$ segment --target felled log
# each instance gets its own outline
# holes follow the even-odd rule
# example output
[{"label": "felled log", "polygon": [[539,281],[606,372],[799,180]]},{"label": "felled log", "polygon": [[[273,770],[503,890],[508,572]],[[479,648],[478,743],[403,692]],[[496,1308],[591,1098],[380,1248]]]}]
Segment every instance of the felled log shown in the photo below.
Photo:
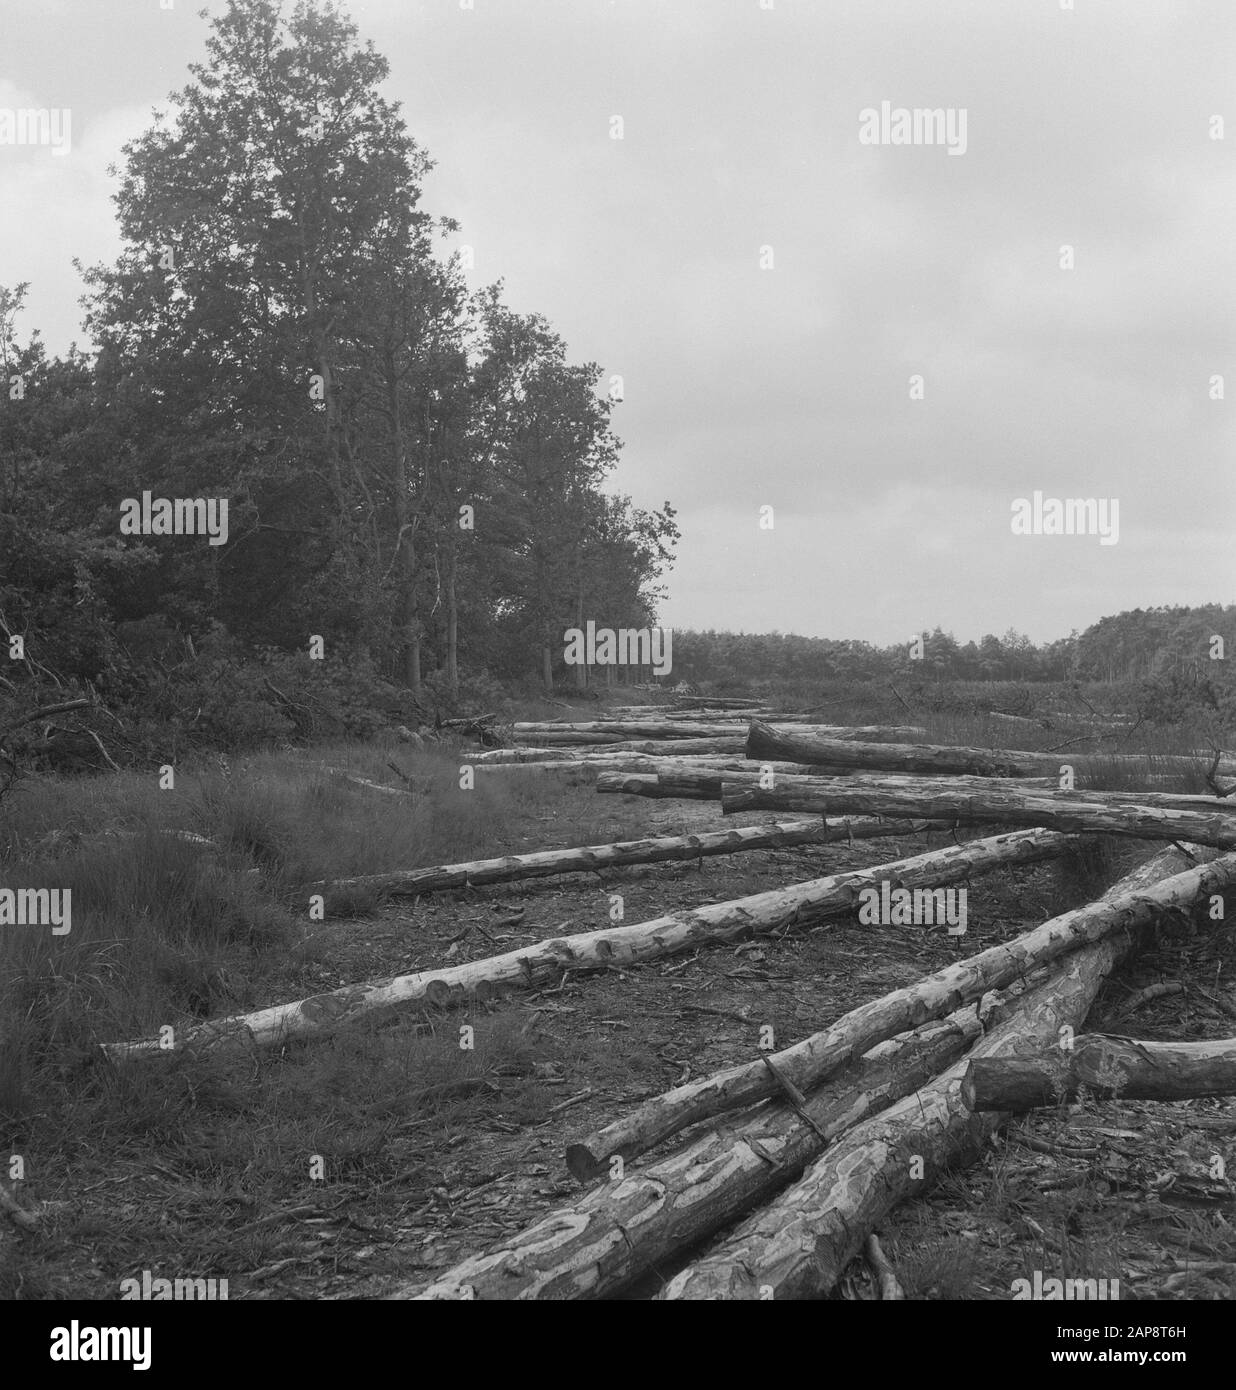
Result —
[{"label": "felled log", "polygon": [[[644,791],[638,775],[655,779],[658,775],[673,776],[680,772],[704,772],[716,770],[732,773],[739,778],[758,777],[751,764],[743,760],[740,755],[678,755],[658,758],[651,754],[598,752],[572,756],[565,750],[557,750],[561,756],[543,760],[482,762],[480,757],[467,760],[479,769],[495,771],[516,769],[553,771],[568,770],[626,774],[637,778],[632,788],[619,787],[606,783],[605,791],[631,790],[633,794],[694,796],[694,793],[660,793],[656,790]],[[795,764],[776,763],[771,765],[775,771],[793,775],[813,774],[826,775],[831,769],[806,767]],[[719,785],[705,799],[720,799]]]},{"label": "felled log", "polygon": [[[1004,777],[1055,776],[1065,763],[1079,770],[1116,765],[1151,770],[1198,770],[1198,760],[1189,756],[1073,754],[1072,750],[1050,753],[912,744],[887,744],[829,739],[786,730],[779,731],[761,721],[753,721],[747,737],[748,758],[775,758],[789,761],[827,763],[875,771],[946,773]],[[1236,774],[1236,762],[1230,761],[1218,769],[1226,775]]]},{"label": "felled log", "polygon": [[627,741],[623,735],[613,733],[585,732],[575,732],[565,728],[554,728],[542,733],[523,733],[516,736],[529,746],[552,748],[562,746],[571,747],[606,746],[623,743]]},{"label": "felled log", "polygon": [[449,889],[522,880],[569,873],[592,872],[629,865],[701,858],[746,851],[809,844],[825,844],[892,835],[889,823],[877,820],[850,820],[827,824],[817,819],[696,834],[654,838],[529,853],[345,879],[323,881],[310,885],[316,889],[351,890],[361,888],[378,890],[389,896],[415,896]]},{"label": "felled log", "polygon": [[722,769],[677,769],[655,770],[641,768],[634,770],[601,770],[597,776],[596,791],[605,794],[625,794],[664,799],[722,800],[723,785],[755,785],[759,779],[760,773]]},{"label": "felled log", "polygon": [[[711,723],[700,721],[684,725],[684,720],[644,720],[605,720],[573,723],[543,722],[518,722],[513,725],[514,737],[529,740],[549,735],[557,736],[578,734],[605,735],[627,740],[680,739],[686,734],[696,738],[723,737],[745,737],[746,729],[742,720]],[[922,729],[909,726],[852,726],[805,724],[801,726],[802,733],[851,740],[905,739],[924,733]]]},{"label": "felled log", "polygon": [[[177,1039],[176,1049],[276,1046],[293,1037],[321,1037],[348,1023],[383,1009],[424,1000],[439,1006],[455,1005],[502,990],[531,990],[552,982],[568,972],[600,969],[671,955],[712,943],[736,941],[813,922],[850,910],[861,887],[889,880],[909,886],[937,886],[1005,864],[1033,862],[1061,854],[1071,839],[1038,829],[952,846],[873,868],[851,871],[633,924],[555,938],[462,965],[341,987],[309,998],[187,1027]],[[104,1055],[116,1063],[168,1054],[156,1038],[100,1044]]]},{"label": "felled log", "polygon": [[[1236,879],[1236,858],[1229,858],[1081,907],[1045,923],[1033,931],[938,970],[913,984],[852,1011],[827,1028],[770,1057],[778,1072],[804,1093],[837,1071],[854,1056],[898,1032],[949,1011],[991,989],[1000,988],[1035,967],[1119,929],[1143,925],[1165,911],[1190,904],[1201,893],[1214,891]],[[676,1087],[639,1105],[626,1116],[583,1140],[575,1161],[596,1170],[616,1153],[630,1159],[700,1120],[755,1102],[775,1092],[776,1084],[763,1058]]]},{"label": "felled log", "polygon": [[[971,1062],[963,1059],[927,1086],[846,1133],[788,1189],[741,1224],[709,1254],[680,1272],[658,1295],[663,1300],[797,1299],[823,1296],[834,1287],[849,1261],[861,1251],[866,1235],[896,1203],[928,1189],[942,1171],[971,1162],[1003,1119],[998,1113],[973,1114],[961,1100],[962,1079]],[[1012,1054],[1031,1041],[1045,1045],[1063,1027],[1078,1028],[1106,975],[1130,949],[1131,937],[1122,931],[1068,954],[1046,982],[1026,993],[1008,1019],[991,1030],[970,1055],[974,1058]],[[1119,909],[1120,903],[1137,903],[1162,892],[1164,882],[1178,885],[1167,895],[1185,905],[1218,884],[1236,881],[1236,856],[1179,873],[1186,857],[1171,848],[1113,886],[1092,909]]]},{"label": "felled log", "polygon": [[1170,1043],[1133,1040],[1125,1037],[1093,1034],[1076,1037],[1070,1050],[1048,1045],[1035,1054],[978,1058],[967,1069],[962,1086],[962,1099],[971,1110],[1019,1112],[1059,1104],[1075,1098],[1083,1087],[1101,1098],[1172,1100],[1236,1094],[1236,1039]]},{"label": "felled log", "polygon": [[469,754],[465,757],[468,763],[479,766],[487,766],[495,764],[532,763],[558,761],[572,761],[564,755],[563,750],[554,748],[536,748],[516,747],[495,749],[480,753]]},{"label": "felled log", "polygon": [[785,1186],[841,1132],[924,1084],[970,1045],[982,1030],[972,1008],[874,1048],[857,1063],[854,1074],[816,1092],[807,1100],[802,1117],[786,1104],[770,1103],[723,1124],[661,1160],[601,1186],[551,1212],[515,1236],[507,1236],[486,1253],[464,1260],[425,1285],[412,1280],[387,1297],[393,1300],[499,1299],[504,1300],[597,1299],[620,1291],[666,1259],[712,1233],[754,1203],[765,1200]]},{"label": "felled log", "polygon": [[697,754],[725,754],[741,758],[745,751],[745,738],[736,732],[731,738],[722,737],[636,740],[608,734],[562,735],[524,735],[530,745],[558,751],[564,756],[577,749],[582,754],[587,750],[594,749],[599,753],[636,753],[662,757]]},{"label": "felled log", "polygon": [[698,738],[684,736],[677,738],[628,739],[617,735],[600,734],[566,735],[534,734],[521,736],[530,744],[565,751],[578,749],[582,756],[588,749],[601,753],[637,753],[654,756],[725,755],[743,759],[747,749],[745,733],[736,730],[731,736],[712,735]]},{"label": "felled log", "polygon": [[[843,784],[847,794],[869,791],[874,795],[903,791],[948,797],[955,793],[983,800],[992,794],[1007,793],[1015,804],[1045,796],[1053,805],[1080,802],[1100,806],[1145,806],[1160,809],[1218,813],[1236,816],[1236,801],[1204,794],[1144,791],[1107,791],[1077,788],[1063,793],[1052,778],[918,777],[910,775],[850,773]],[[804,764],[775,764],[795,768],[796,772],[786,777],[776,777],[770,792],[783,789],[792,791],[802,786],[810,790],[827,792],[831,784],[825,776],[803,777]],[[749,772],[747,777],[734,780],[741,785],[759,785],[759,773]]]},{"label": "felled log", "polygon": [[[643,769],[602,771],[595,785],[599,793],[624,793],[649,797],[712,800],[722,800],[724,787],[758,787],[765,774],[749,762],[743,770],[736,771],[724,766],[717,768],[669,768],[655,772]],[[850,781],[847,771],[778,762],[761,764],[759,768],[772,770],[777,790],[791,790],[801,786],[812,787],[829,776],[844,776]],[[919,787],[928,779],[911,777],[873,778],[855,774],[852,780],[857,784],[874,785],[880,788]],[[959,777],[945,780],[931,779],[932,788],[942,787],[962,791],[997,780]],[[1048,790],[1055,785],[1051,778],[1016,779],[1016,786],[1032,785]]]},{"label": "felled log", "polygon": [[[521,738],[542,734],[566,734],[585,733],[610,735],[616,740],[631,739],[684,738],[684,722],[648,719],[644,720],[608,720],[573,723],[543,722],[518,722],[513,725],[514,736]],[[706,723],[702,721],[688,725],[691,736],[699,737],[720,736],[729,737],[739,733],[745,734],[745,724],[742,720],[731,723]]]},{"label": "felled log", "polygon": [[[1022,793],[1009,787],[952,791],[926,779],[921,785],[880,788],[871,784],[855,788],[853,779],[820,779],[766,790],[750,784],[723,785],[722,806],[725,813],[763,809],[838,815],[849,814],[917,817],[974,824],[1040,825],[1074,833],[1101,833],[1160,840],[1186,840],[1218,848],[1236,848],[1236,807],[1217,798],[1202,798],[1209,809],[1174,809],[1179,799],[1169,794],[1132,793],[1135,803],[1117,799],[1121,794],[1100,794],[1102,799],[1084,799],[1071,793],[1035,792]],[[1166,799],[1169,805],[1148,804]]]}]

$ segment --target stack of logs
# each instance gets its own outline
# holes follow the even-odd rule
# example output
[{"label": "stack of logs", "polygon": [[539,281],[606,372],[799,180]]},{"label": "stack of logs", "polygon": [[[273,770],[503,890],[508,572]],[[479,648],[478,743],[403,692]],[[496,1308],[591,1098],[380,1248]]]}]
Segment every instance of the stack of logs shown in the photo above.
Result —
[{"label": "stack of logs", "polygon": [[[404,1004],[462,1005],[498,992],[535,990],[571,974],[644,961],[847,916],[864,886],[939,887],[997,869],[1055,858],[1095,833],[1141,838],[1165,846],[1094,900],[846,1013],[800,1041],[658,1094],[567,1146],[563,1160],[586,1190],[515,1235],[438,1276],[399,1287],[394,1299],[563,1299],[619,1296],[669,1267],[678,1270],[654,1295],[662,1300],[826,1296],[892,1206],[927,1189],[944,1170],[971,1161],[1010,1113],[1068,1101],[1084,1087],[1097,1095],[1173,1099],[1236,1094],[1236,1041],[1154,1044],[1090,1035],[1063,1051],[1059,1040],[1079,1031],[1105,977],[1148,942],[1160,919],[1223,903],[1236,881],[1236,800],[1224,797],[1236,765],[1224,758],[1113,758],[913,744],[921,729],[821,726],[799,716],[749,707],[738,713],[715,706],[687,711],[620,711],[610,720],[512,726],[523,746],[479,754],[468,762],[493,769],[595,770],[597,791],[715,801],[724,814],[764,810],[801,813],[812,819],[414,869],[322,888],[369,885],[395,895],[755,849],[907,835],[928,826],[986,826],[998,834],[634,924],[568,935],[452,967],[353,985],[320,996],[190,1027],[176,1049],[278,1047],[292,1037],[322,1037],[362,1016]],[[1148,780],[1200,771],[1216,794],[1078,789],[1075,782],[1114,765]],[[165,1054],[154,1039],[104,1045],[117,1065]]]}]

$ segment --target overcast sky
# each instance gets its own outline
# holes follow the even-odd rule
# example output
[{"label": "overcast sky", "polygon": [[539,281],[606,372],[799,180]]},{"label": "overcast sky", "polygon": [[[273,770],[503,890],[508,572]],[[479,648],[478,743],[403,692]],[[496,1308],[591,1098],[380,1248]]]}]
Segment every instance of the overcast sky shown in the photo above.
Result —
[{"label": "overcast sky", "polygon": [[[474,285],[502,278],[513,309],[545,313],[579,360],[593,360],[625,381],[614,425],[626,444],[614,485],[647,507],[674,502],[683,534],[664,623],[898,641],[937,623],[964,640],[1013,627],[1047,641],[1124,608],[1234,600],[1236,473],[1231,418],[1236,405],[1236,5],[1230,0],[1074,0],[886,0],[625,0],[371,0],[344,6],[392,65],[387,92],[436,163],[423,206],[461,221],[457,242],[475,248]],[[75,255],[88,264],[118,252],[107,167],[205,52],[198,0],[0,0],[0,108],[70,108],[72,151],[0,145],[0,283],[32,282],[23,329],[38,327],[54,352],[81,338]],[[1034,494],[1118,502],[1117,543],[1093,535],[1012,534],[1012,503]],[[965,145],[863,143],[860,112],[892,108],[949,110]],[[1212,400],[1214,375],[1224,376],[1227,400]]]}]

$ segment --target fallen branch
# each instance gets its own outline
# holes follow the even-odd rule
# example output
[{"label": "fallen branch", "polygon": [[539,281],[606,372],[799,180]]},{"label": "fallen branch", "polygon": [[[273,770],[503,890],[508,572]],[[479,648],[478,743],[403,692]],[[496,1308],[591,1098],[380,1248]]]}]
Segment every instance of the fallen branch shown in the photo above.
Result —
[{"label": "fallen branch", "polygon": [[13,1222],[21,1230],[30,1232],[38,1229],[38,1217],[20,1206],[4,1184],[0,1181],[0,1208]]},{"label": "fallen branch", "polygon": [[865,1253],[868,1261],[877,1277],[882,1301],[901,1301],[905,1299],[905,1293],[897,1278],[894,1270],[884,1253],[876,1236],[873,1232],[866,1238]]},{"label": "fallen branch", "polygon": [[1112,1016],[1113,1021],[1123,1019],[1131,1015],[1144,1005],[1158,998],[1180,995],[1185,992],[1183,984],[1176,982],[1160,982],[1146,986],[1123,1004]]}]

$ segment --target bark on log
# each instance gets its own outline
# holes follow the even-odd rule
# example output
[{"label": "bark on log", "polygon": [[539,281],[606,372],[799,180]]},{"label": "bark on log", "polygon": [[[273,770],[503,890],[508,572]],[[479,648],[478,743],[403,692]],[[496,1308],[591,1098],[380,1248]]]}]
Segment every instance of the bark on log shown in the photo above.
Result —
[{"label": "bark on log", "polygon": [[[1004,1119],[1000,1114],[972,1114],[961,1099],[961,1083],[970,1062],[964,1058],[927,1087],[846,1133],[783,1194],[740,1225],[718,1248],[680,1272],[661,1292],[659,1299],[797,1299],[823,1296],[833,1288],[849,1261],[861,1251],[866,1235],[897,1202],[929,1188],[945,1167],[971,1162]],[[972,1057],[1008,1054],[1032,1040],[1042,1043],[1056,1036],[1059,1028],[1080,1026],[1104,977],[1132,946],[1129,936],[1111,936],[1069,954],[1049,980],[1027,993],[1009,1019],[993,1029],[975,1048]],[[1156,856],[1110,889],[1095,907],[1113,907],[1159,891],[1154,880],[1164,873],[1175,875],[1168,883],[1193,878],[1195,893],[1205,892],[1205,872],[1229,882],[1236,876],[1236,857],[1179,874],[1184,857],[1174,848]]]},{"label": "bark on log", "polygon": [[[616,769],[602,772],[595,787],[599,793],[625,793],[649,797],[715,800],[722,800],[724,785],[757,787],[764,773],[748,763],[745,770],[735,771],[723,765],[719,768],[669,768],[663,771]],[[847,770],[842,769],[839,774],[855,784],[869,787],[913,790],[921,787],[954,789],[960,792],[1004,782],[1020,787],[1031,786],[1047,791],[1056,785],[1051,778],[999,779],[967,778],[933,779],[910,777],[873,778],[856,774],[851,778]],[[810,788],[838,772],[825,767],[779,763],[760,763],[760,769],[772,769],[778,791],[804,787]]]},{"label": "bark on log", "polygon": [[[732,773],[740,778],[759,777],[753,766],[738,754],[655,756],[651,754],[602,752],[574,755],[565,750],[556,750],[560,756],[526,763],[522,760],[498,760],[492,763],[473,758],[467,761],[480,769],[506,769],[521,767],[542,770],[581,769],[599,772],[621,772],[671,776],[679,772],[708,771],[718,770]],[[848,775],[848,771],[778,762],[759,766],[771,766],[775,773],[810,776]],[[718,800],[721,793],[718,788],[714,794]]]},{"label": "bark on log", "polygon": [[1069,793],[1033,792],[1023,794],[1013,789],[992,787],[988,790],[948,791],[929,781],[920,786],[880,789],[870,784],[856,787],[853,779],[818,779],[816,783],[764,790],[748,784],[723,785],[722,806],[725,813],[759,810],[894,816],[910,816],[972,824],[1038,825],[1075,833],[1100,833],[1168,841],[1190,840],[1195,843],[1225,849],[1236,848],[1236,807],[1219,799],[1206,798],[1209,810],[1183,810],[1148,804],[1150,800],[1180,801],[1169,794],[1132,793],[1132,804],[1106,794],[1102,800],[1086,800]]},{"label": "bark on log", "polygon": [[[1236,817],[1236,802],[1222,797],[1191,793],[1139,791],[1107,791],[1077,788],[1062,792],[1052,777],[999,778],[952,776],[917,776],[906,774],[873,774],[849,772],[843,784],[847,796],[869,791],[874,795],[899,793],[930,798],[958,795],[984,805],[989,798],[1007,794],[1012,806],[1043,798],[1058,806],[1080,802],[1093,806],[1126,806],[1220,814]],[[784,777],[776,776],[770,791],[805,789],[827,793],[831,785],[827,777],[820,775],[804,777],[804,764],[763,764],[759,766],[788,767],[797,770]],[[749,772],[746,777],[732,779],[741,786],[759,785],[759,774]]]},{"label": "bark on log", "polygon": [[[715,942],[731,942],[811,923],[851,910],[861,887],[887,880],[910,886],[946,883],[1006,864],[1033,862],[1060,854],[1072,840],[1045,830],[1005,835],[930,852],[877,867],[828,876],[784,888],[663,916],[649,921],[556,938],[459,966],[350,985],[305,999],[187,1027],[176,1043],[176,1049],[278,1046],[292,1037],[318,1037],[376,1011],[423,1000],[444,1007],[503,990],[533,990],[570,972],[600,969],[671,955]],[[100,1044],[104,1055],[116,1063],[170,1054],[156,1038]]]},{"label": "bark on log", "polygon": [[[335,890],[376,889],[388,895],[406,897],[463,887],[515,881],[569,873],[594,872],[628,865],[686,860],[754,850],[813,844],[826,844],[895,834],[888,822],[862,819],[829,824],[816,820],[746,827],[706,833],[644,839],[536,852],[345,879],[322,881],[310,885],[315,889]],[[914,824],[907,822],[906,833],[913,833]]]},{"label": "bark on log", "polygon": [[523,733],[518,736],[525,745],[532,747],[573,747],[606,746],[627,743],[626,737],[620,734],[592,732],[588,733],[557,729],[541,733]]},{"label": "bark on log", "polygon": [[528,748],[520,747],[495,749],[480,753],[467,754],[466,762],[478,766],[488,766],[497,764],[533,763],[574,760],[565,756],[563,750],[554,748]]},{"label": "bark on log", "polygon": [[971,1111],[1021,1111],[1056,1105],[1075,1098],[1083,1087],[1103,1098],[1174,1100],[1236,1094],[1236,1039],[1172,1043],[1134,1040],[1126,1037],[1095,1034],[1076,1037],[1071,1050],[1048,1046],[1036,1054],[976,1059],[966,1071],[962,1086],[962,1098]]},{"label": "bark on log", "polygon": [[[916,744],[884,744],[819,738],[792,731],[778,731],[763,722],[753,721],[748,735],[747,756],[752,759],[771,758],[801,762],[823,762],[875,771],[920,772],[1009,777],[1038,775],[1057,776],[1061,765],[1070,765],[1077,769],[1102,768],[1112,765],[1143,768],[1148,771],[1175,769],[1204,771],[1199,759],[1187,756],[1074,754],[1069,750],[1049,754],[1012,750],[996,750]],[[1236,774],[1236,762],[1229,762],[1218,769],[1225,775]]]},{"label": "bark on log", "polygon": [[603,751],[618,753],[636,753],[659,757],[702,755],[726,755],[742,759],[745,754],[745,739],[740,735],[728,738],[715,737],[696,739],[686,738],[658,740],[624,740],[608,745]]},{"label": "bark on log", "polygon": [[718,1230],[753,1203],[763,1201],[787,1185],[840,1133],[926,1083],[970,1045],[982,1030],[971,1008],[874,1048],[859,1061],[854,1072],[808,1097],[803,1118],[786,1104],[771,1101],[712,1130],[663,1159],[617,1180],[605,1183],[478,1256],[461,1261],[426,1285],[413,1280],[388,1296],[392,1300],[549,1300],[602,1298],[621,1291],[664,1260]]},{"label": "bark on log", "polygon": [[[1163,912],[1191,903],[1199,893],[1215,891],[1236,879],[1236,857],[1229,857],[1114,897],[1107,897],[1049,921],[1027,934],[950,965],[909,986],[852,1011],[821,1031],[770,1058],[786,1078],[805,1093],[876,1042],[955,1008],[1071,950],[1120,929],[1144,925]],[[669,1090],[582,1141],[575,1161],[595,1172],[616,1153],[629,1160],[692,1124],[773,1094],[776,1087],[762,1058]]]},{"label": "bark on log", "polygon": [[721,800],[724,785],[757,785],[760,773],[726,769],[680,769],[656,770],[642,768],[634,770],[601,770],[597,776],[596,789],[601,794],[626,794],[665,799]]},{"label": "bark on log", "polygon": [[[649,719],[629,721],[609,720],[563,724],[555,722],[517,722],[512,726],[516,738],[530,741],[545,736],[568,735],[607,735],[615,739],[638,740],[697,738],[745,738],[747,730],[744,721],[709,723]],[[911,726],[851,726],[816,724],[801,724],[796,731],[811,735],[851,740],[908,739],[923,734],[925,730]]]}]

